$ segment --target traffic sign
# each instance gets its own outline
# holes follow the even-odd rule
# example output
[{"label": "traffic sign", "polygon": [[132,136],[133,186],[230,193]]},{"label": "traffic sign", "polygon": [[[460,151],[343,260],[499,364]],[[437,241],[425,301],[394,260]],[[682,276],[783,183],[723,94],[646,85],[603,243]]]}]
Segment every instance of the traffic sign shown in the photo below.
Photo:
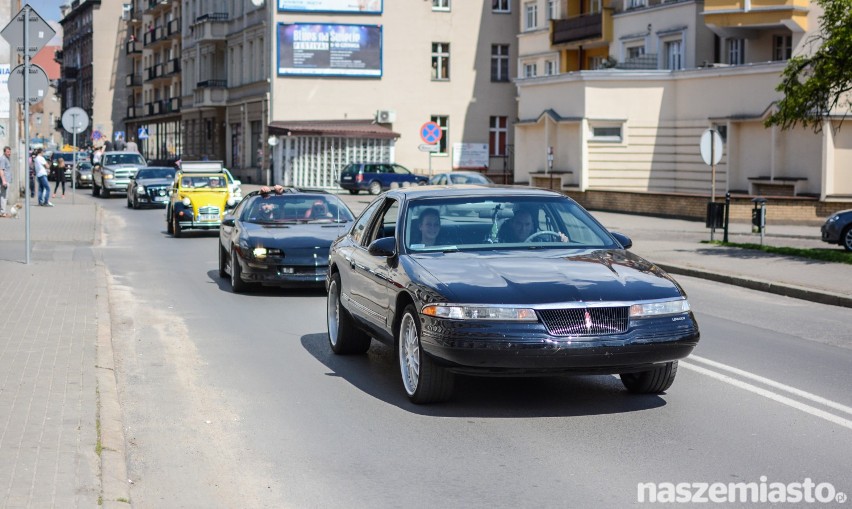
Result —
[{"label": "traffic sign", "polygon": [[19,11],[3,29],[0,34],[12,47],[19,54],[24,54],[24,27],[25,11],[29,10],[29,16],[27,26],[28,35],[26,52],[30,57],[34,57],[54,36],[56,33],[44,19],[33,9],[27,5]]},{"label": "traffic sign", "polygon": [[721,137],[718,132],[712,129],[706,129],[702,135],[700,141],[700,150],[703,161],[708,165],[716,165],[721,159],[723,151],[723,143]]},{"label": "traffic sign", "polygon": [[89,118],[87,113],[82,108],[76,107],[71,107],[64,112],[61,118],[62,125],[65,130],[73,134],[77,134],[81,133],[87,129],[89,124]]},{"label": "traffic sign", "polygon": [[24,71],[25,65],[21,64],[13,69],[9,75],[8,86],[10,97],[18,103],[24,103],[24,97],[26,94],[29,104],[35,104],[42,101],[46,96],[49,90],[49,80],[44,70],[40,67],[34,64],[29,65],[29,77],[26,91],[24,85]]},{"label": "traffic sign", "polygon": [[144,140],[149,138],[148,129],[144,127],[139,127],[137,131],[137,138],[140,140]]},{"label": "traffic sign", "polygon": [[432,144],[420,144],[418,147],[419,150],[423,152],[439,152],[440,148],[438,145]]},{"label": "traffic sign", "polygon": [[420,136],[422,140],[426,143],[431,144],[435,144],[442,139],[442,132],[440,127],[437,123],[433,122],[426,122],[421,126],[420,131]]}]

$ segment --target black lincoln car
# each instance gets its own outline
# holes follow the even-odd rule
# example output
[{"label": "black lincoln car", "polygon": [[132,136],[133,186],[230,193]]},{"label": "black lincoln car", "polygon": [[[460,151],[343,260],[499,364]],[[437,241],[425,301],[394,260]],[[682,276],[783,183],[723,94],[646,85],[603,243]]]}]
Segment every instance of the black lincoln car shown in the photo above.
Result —
[{"label": "black lincoln car", "polygon": [[676,376],[678,359],[688,356],[699,341],[699,330],[684,291],[674,279],[658,267],[627,250],[632,244],[626,236],[609,232],[576,202],[561,194],[537,189],[466,186],[410,188],[386,192],[369,205],[349,231],[331,245],[328,273],[327,323],[331,350],[337,354],[365,353],[373,337],[394,347],[405,394],[415,403],[441,402],[451,396],[455,375],[618,374],[627,390],[634,393],[657,394],[668,390]]},{"label": "black lincoln car", "polygon": [[131,182],[128,187],[127,194],[127,207],[137,209],[143,206],[149,205],[166,206],[169,200],[169,191],[173,184],[176,172],[175,168],[169,167],[145,167],[138,170],[137,174],[131,177]]}]

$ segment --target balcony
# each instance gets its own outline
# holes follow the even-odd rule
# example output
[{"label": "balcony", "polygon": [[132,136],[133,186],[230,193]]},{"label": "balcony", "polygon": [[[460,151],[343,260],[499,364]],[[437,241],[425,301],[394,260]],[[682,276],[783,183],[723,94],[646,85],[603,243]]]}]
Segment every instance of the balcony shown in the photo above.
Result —
[{"label": "balcony", "polygon": [[612,11],[606,8],[603,12],[592,14],[581,15],[565,19],[551,20],[551,45],[567,45],[568,49],[582,45],[587,46],[596,42],[610,42],[612,38]]},{"label": "balcony", "polygon": [[151,81],[158,78],[163,76],[163,64],[155,64],[154,66],[146,68],[146,81]]},{"label": "balcony", "polygon": [[194,23],[191,27],[192,38],[197,42],[214,41],[224,41],[227,34],[227,23],[229,19],[227,12],[219,12],[215,13],[205,14],[196,18]]},{"label": "balcony", "polygon": [[164,31],[162,26],[158,26],[156,27],[149,27],[145,33],[143,38],[144,42],[144,46],[147,47],[160,41],[164,39]]},{"label": "balcony", "polygon": [[180,112],[181,108],[181,101],[180,97],[172,97],[165,102],[165,113],[175,113]]},{"label": "balcony", "polygon": [[164,76],[171,76],[177,74],[179,74],[181,70],[180,63],[180,59],[172,59],[167,62],[164,67]]},{"label": "balcony", "polygon": [[142,79],[141,75],[137,74],[127,74],[126,77],[125,83],[127,87],[138,87],[142,86]]},{"label": "balcony", "polygon": [[126,55],[137,54],[141,54],[142,50],[142,46],[138,40],[131,40],[126,43]]},{"label": "balcony", "polygon": [[181,25],[179,17],[178,19],[170,20],[166,27],[165,37],[170,38],[175,37],[180,35]]},{"label": "balcony", "polygon": [[166,10],[171,7],[171,0],[148,0],[142,4],[145,8],[145,13],[155,15],[161,12]]},{"label": "balcony", "polygon": [[78,80],[80,72],[80,68],[76,66],[69,65],[67,66],[62,66],[61,70],[62,74],[62,78],[66,80],[73,81]]},{"label": "balcony", "polygon": [[225,106],[228,98],[228,93],[226,80],[206,80],[196,84],[196,89],[193,95],[193,107],[199,108],[202,107],[208,107]]},{"label": "balcony", "polygon": [[811,3],[807,0],[705,0],[703,13],[704,23],[715,32],[724,32],[722,36],[743,36],[739,32],[757,29],[767,29],[774,30],[784,27],[794,30],[806,32],[808,28],[808,15]]},{"label": "balcony", "polygon": [[135,118],[139,115],[140,112],[138,107],[134,106],[128,106],[127,111],[126,118],[130,119]]}]

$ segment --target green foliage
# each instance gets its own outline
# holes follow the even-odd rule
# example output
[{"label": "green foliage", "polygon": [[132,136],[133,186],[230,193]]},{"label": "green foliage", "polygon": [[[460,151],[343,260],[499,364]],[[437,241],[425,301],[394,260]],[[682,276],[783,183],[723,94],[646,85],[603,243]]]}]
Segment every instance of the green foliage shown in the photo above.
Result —
[{"label": "green foliage", "polygon": [[819,31],[806,42],[806,48],[816,50],[791,58],[782,74],[782,81],[775,89],[785,95],[778,103],[778,110],[765,121],[766,126],[778,125],[784,130],[799,126],[812,128],[816,133],[822,130],[824,120],[831,115],[842,114],[841,121],[852,109],[848,93],[852,90],[852,0],[815,0],[823,9],[823,14],[820,18]]},{"label": "green foliage", "polygon": [[723,246],[762,251],[767,253],[788,256],[792,256],[822,261],[838,263],[852,264],[852,253],[846,252],[840,247],[833,249],[814,249],[787,247],[776,247],[772,246],[748,243],[726,243],[719,241],[703,242]]}]

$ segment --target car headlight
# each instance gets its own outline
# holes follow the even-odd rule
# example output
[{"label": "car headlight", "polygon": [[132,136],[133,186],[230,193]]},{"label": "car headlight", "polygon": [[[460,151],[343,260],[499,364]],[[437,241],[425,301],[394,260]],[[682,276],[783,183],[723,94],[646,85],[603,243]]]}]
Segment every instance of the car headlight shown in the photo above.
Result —
[{"label": "car headlight", "polygon": [[633,318],[678,314],[687,312],[691,309],[686,299],[679,299],[670,301],[654,302],[630,305],[630,317]]},{"label": "car headlight", "polygon": [[103,173],[103,175],[102,175],[104,179],[111,179],[113,178],[113,174],[109,173]]},{"label": "car headlight", "polygon": [[191,201],[189,197],[184,197],[181,201],[183,205],[184,205],[187,207],[191,206]]},{"label": "car headlight", "polygon": [[266,257],[268,253],[267,249],[263,247],[257,247],[253,249],[252,253],[255,258],[262,259]]},{"label": "car headlight", "polygon": [[228,207],[232,207],[234,206],[236,202],[234,198],[233,197],[229,197],[227,201],[227,205]]},{"label": "car headlight", "polygon": [[827,220],[828,223],[832,223],[837,221],[841,218],[840,217],[839,215],[834,215]]},{"label": "car headlight", "polygon": [[136,194],[142,195],[146,193],[145,187],[140,185],[136,189]]},{"label": "car headlight", "polygon": [[458,319],[487,320],[508,321],[538,321],[537,315],[533,309],[507,306],[452,305],[450,304],[431,304],[423,307],[422,314],[439,318]]}]

